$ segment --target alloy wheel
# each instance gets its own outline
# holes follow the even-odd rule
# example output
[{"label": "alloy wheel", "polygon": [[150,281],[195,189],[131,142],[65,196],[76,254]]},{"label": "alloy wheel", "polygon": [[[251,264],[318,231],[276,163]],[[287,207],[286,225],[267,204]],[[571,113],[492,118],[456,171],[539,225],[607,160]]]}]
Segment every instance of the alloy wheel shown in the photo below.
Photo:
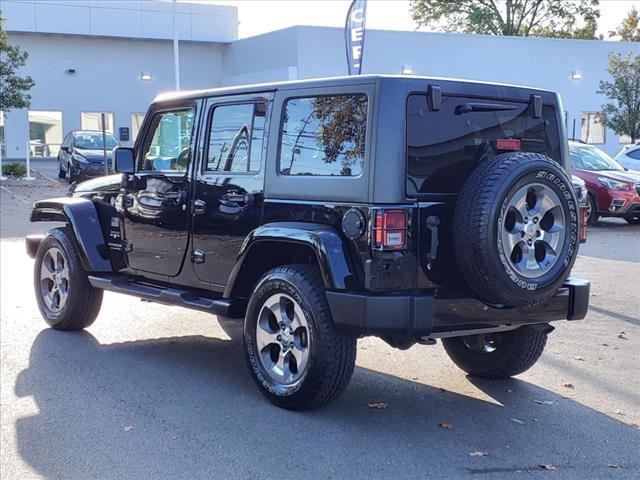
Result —
[{"label": "alloy wheel", "polygon": [[308,322],[300,305],[289,295],[279,293],[269,297],[263,304],[258,317],[255,336],[259,359],[264,369],[273,380],[282,385],[291,385],[301,378],[309,361],[310,347]]},{"label": "alloy wheel", "polygon": [[69,293],[69,271],[67,262],[61,250],[57,247],[52,247],[47,251],[43,257],[40,270],[40,284],[42,297],[48,309],[53,313],[59,313],[66,303]]},{"label": "alloy wheel", "polygon": [[525,185],[506,197],[503,206],[504,215],[500,220],[498,227],[499,238],[502,242],[503,251],[507,262],[520,276],[531,279],[539,278],[547,272],[557,263],[559,254],[565,240],[567,220],[558,195],[546,185],[536,183]]}]

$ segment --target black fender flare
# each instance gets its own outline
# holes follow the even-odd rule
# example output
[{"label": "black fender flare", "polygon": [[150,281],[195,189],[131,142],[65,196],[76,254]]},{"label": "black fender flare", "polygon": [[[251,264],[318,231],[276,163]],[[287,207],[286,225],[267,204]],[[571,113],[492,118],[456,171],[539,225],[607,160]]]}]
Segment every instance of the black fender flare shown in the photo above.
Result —
[{"label": "black fender flare", "polygon": [[33,206],[30,219],[31,222],[49,221],[65,222],[71,229],[85,270],[91,272],[109,272],[113,271],[108,248],[106,244],[95,205],[90,199],[73,197],[56,198],[36,201]]},{"label": "black fender flare", "polygon": [[246,258],[252,248],[263,242],[273,242],[303,245],[311,249],[314,253],[326,288],[334,290],[343,290],[349,288],[349,282],[353,283],[354,269],[350,266],[348,248],[340,234],[331,226],[307,222],[274,222],[265,224],[252,231],[245,240],[241,248],[227,283],[224,294],[224,298],[231,298],[234,287],[238,279]]}]

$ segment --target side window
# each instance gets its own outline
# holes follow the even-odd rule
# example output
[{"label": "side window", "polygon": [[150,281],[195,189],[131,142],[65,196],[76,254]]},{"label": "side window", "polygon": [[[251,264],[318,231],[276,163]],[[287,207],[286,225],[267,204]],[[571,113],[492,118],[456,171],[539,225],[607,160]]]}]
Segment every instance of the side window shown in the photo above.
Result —
[{"label": "side window", "polygon": [[211,118],[206,163],[203,171],[210,172],[218,172],[257,173],[260,169],[263,153],[266,111],[266,102],[215,106],[213,109]]},{"label": "side window", "polygon": [[142,148],[143,155],[139,160],[139,171],[186,171],[191,155],[190,148],[194,116],[194,109],[184,109],[184,110],[156,113],[153,117]]},{"label": "side window", "polygon": [[627,156],[633,159],[640,160],[640,149],[635,149],[628,153]]},{"label": "side window", "polygon": [[364,163],[367,108],[367,95],[337,95],[290,99],[285,102],[283,117],[282,130],[280,138],[279,171],[282,175],[342,176],[357,176],[362,173]]}]

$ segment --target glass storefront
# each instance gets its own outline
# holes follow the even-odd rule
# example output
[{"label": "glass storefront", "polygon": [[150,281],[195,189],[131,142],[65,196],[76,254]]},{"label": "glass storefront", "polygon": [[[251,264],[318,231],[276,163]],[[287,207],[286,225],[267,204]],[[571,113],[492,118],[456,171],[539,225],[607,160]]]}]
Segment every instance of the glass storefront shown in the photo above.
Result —
[{"label": "glass storefront", "polygon": [[28,111],[30,153],[31,157],[52,157],[57,156],[63,136],[62,115],[62,111]]}]

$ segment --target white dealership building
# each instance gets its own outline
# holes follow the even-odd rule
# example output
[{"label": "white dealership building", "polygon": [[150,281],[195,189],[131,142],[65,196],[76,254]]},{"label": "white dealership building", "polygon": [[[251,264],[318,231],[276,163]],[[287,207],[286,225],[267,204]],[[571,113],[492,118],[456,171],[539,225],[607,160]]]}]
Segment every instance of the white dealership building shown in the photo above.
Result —
[{"label": "white dealership building", "polygon": [[[24,158],[28,147],[32,156],[55,156],[66,131],[101,128],[102,113],[106,114],[106,127],[129,144],[133,141],[147,106],[157,94],[175,89],[173,44],[174,32],[179,41],[179,80],[181,89],[196,89],[229,85],[341,75],[347,72],[343,30],[338,28],[298,26],[238,40],[238,15],[235,7],[196,3],[179,3],[145,0],[2,0],[0,6],[10,41],[29,52],[29,61],[23,72],[35,80],[30,108],[0,114],[0,140],[5,158]],[[362,73],[400,73],[469,79],[535,86],[560,92],[563,98],[568,133],[599,146],[612,155],[618,152],[625,140],[602,126],[598,112],[606,99],[596,93],[599,81],[607,78],[607,57],[609,52],[640,54],[640,44],[628,42],[573,40],[374,30],[367,30]]]}]

